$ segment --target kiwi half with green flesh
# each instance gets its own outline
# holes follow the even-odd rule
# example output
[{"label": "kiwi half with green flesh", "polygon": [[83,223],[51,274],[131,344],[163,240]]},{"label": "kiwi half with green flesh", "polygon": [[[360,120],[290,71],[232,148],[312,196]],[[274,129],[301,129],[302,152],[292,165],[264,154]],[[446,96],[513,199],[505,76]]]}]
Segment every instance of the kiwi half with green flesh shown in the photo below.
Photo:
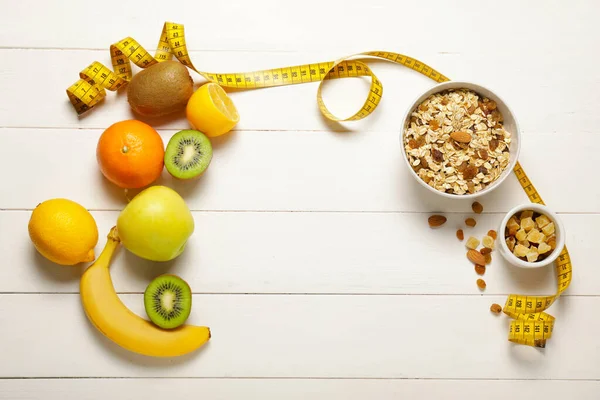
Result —
[{"label": "kiwi half with green flesh", "polygon": [[184,280],[177,276],[165,274],[157,277],[147,287],[144,294],[144,303],[147,314],[151,321],[158,326],[164,329],[173,329],[178,327],[185,323],[191,311],[192,301],[192,295],[190,287]]},{"label": "kiwi half with green flesh", "polygon": [[166,148],[164,159],[164,163],[168,172],[177,179],[192,179],[202,174],[208,167],[212,158],[212,146],[210,140],[201,132],[194,130],[182,130],[174,135],[170,140]]}]

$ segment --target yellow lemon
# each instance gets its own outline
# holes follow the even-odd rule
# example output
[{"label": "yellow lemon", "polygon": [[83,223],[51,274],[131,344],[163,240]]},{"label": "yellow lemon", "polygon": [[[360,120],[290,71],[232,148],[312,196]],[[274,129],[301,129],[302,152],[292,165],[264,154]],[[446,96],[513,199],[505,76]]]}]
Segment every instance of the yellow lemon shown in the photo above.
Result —
[{"label": "yellow lemon", "polygon": [[218,136],[228,132],[239,122],[239,115],[234,104],[223,89],[218,84],[212,83],[207,83],[194,92],[187,103],[186,110],[186,116],[193,128],[204,133],[210,137]]},{"label": "yellow lemon", "polygon": [[39,204],[34,210],[31,216],[28,227],[29,235],[37,251],[49,260],[61,265],[73,265],[83,262],[89,262],[95,260],[94,249],[98,241],[98,231],[96,223],[91,214],[82,206],[75,202],[65,199],[52,199]]}]

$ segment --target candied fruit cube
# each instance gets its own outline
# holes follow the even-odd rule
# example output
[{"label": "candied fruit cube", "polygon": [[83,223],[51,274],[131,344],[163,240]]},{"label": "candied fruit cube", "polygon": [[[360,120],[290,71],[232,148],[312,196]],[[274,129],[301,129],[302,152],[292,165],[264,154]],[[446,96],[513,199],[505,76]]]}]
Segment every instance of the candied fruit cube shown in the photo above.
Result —
[{"label": "candied fruit cube", "polygon": [[508,220],[506,227],[510,230],[509,231],[513,229],[517,229],[519,228],[519,224],[514,216]]},{"label": "candied fruit cube", "polygon": [[544,254],[552,250],[552,247],[549,245],[543,242],[539,244],[538,249],[538,253],[540,254]]},{"label": "candied fruit cube", "polygon": [[518,241],[517,243],[522,245],[526,247],[530,247],[531,246],[529,242],[526,240],[522,240],[524,241]]},{"label": "candied fruit cube", "polygon": [[482,238],[482,243],[485,248],[492,249],[494,248],[494,240],[491,236],[487,236],[487,235]]},{"label": "candied fruit cube", "polygon": [[515,237],[518,241],[522,241],[526,239],[527,237],[527,232],[523,228],[519,230],[518,230],[515,236]]},{"label": "candied fruit cube", "polygon": [[528,232],[534,228],[535,227],[535,223],[531,217],[526,217],[528,218],[521,219],[521,225],[520,223],[521,228]]},{"label": "candied fruit cube", "polygon": [[518,257],[525,257],[529,251],[529,248],[524,246],[521,244],[517,244],[514,249],[513,252],[514,255]]},{"label": "candied fruit cube", "polygon": [[550,236],[555,233],[555,227],[553,222],[549,222],[543,229],[542,227],[542,231],[546,236]]},{"label": "candied fruit cube", "polygon": [[532,218],[533,216],[533,211],[531,210],[524,210],[526,211],[522,211],[520,215],[521,220],[528,218]]},{"label": "candied fruit cube", "polygon": [[516,244],[516,240],[513,236],[506,238],[506,242],[507,246],[511,252],[513,251]]},{"label": "candied fruit cube", "polygon": [[529,262],[533,262],[537,261],[539,255],[537,249],[532,247],[533,248],[530,248],[526,255],[528,263]]},{"label": "candied fruit cube", "polygon": [[526,239],[530,242],[538,244],[543,242],[545,238],[545,235],[541,232],[536,229],[532,229],[528,234]]},{"label": "candied fruit cube", "polygon": [[479,246],[480,242],[477,238],[470,236],[466,243],[466,247],[470,249],[475,249]]},{"label": "candied fruit cube", "polygon": [[548,217],[544,215],[541,215],[535,219],[539,229],[541,229],[543,228],[551,222]]}]

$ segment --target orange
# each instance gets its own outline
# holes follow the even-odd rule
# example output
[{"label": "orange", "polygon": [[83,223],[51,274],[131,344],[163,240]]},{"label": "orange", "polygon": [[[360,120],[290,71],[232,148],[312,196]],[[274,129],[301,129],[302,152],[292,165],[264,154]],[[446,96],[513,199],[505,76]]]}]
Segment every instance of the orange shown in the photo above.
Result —
[{"label": "orange", "polygon": [[122,188],[139,188],[149,185],[159,177],[163,169],[164,155],[164,144],[159,134],[150,126],[140,121],[134,120],[126,120],[115,123],[105,130],[98,141],[97,150],[97,160],[104,176],[110,181]]}]

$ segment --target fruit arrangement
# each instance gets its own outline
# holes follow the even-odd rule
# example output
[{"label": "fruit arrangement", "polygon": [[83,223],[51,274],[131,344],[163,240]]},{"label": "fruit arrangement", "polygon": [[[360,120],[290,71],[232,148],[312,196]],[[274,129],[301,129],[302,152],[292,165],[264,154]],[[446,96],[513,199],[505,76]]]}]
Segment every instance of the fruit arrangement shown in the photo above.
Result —
[{"label": "fruit arrangement", "polygon": [[32,213],[28,226],[30,239],[39,253],[56,264],[70,266],[93,261],[83,274],[80,283],[80,297],[85,312],[89,320],[103,335],[125,349],[148,356],[161,357],[181,356],[199,348],[209,341],[211,335],[209,327],[185,324],[192,310],[192,290],[181,277],[169,274],[158,276],[148,285],[144,293],[144,304],[148,319],[143,318],[130,311],[121,301],[114,288],[110,273],[110,262],[119,245],[139,257],[158,262],[170,261],[182,254],[195,228],[194,218],[185,201],[174,189],[160,185],[151,185],[161,176],[164,166],[172,177],[179,180],[189,180],[200,177],[210,165],[213,155],[210,137],[220,136],[230,131],[239,122],[239,115],[233,103],[222,88],[212,83],[205,84],[194,92],[193,81],[184,65],[178,62],[164,61],[147,68],[133,77],[127,89],[128,102],[136,115],[155,117],[170,115],[184,110],[193,129],[182,130],[171,137],[166,146],[158,132],[151,125],[135,119],[115,122],[100,135],[96,150],[96,157],[100,171],[109,182],[123,189],[142,189],[121,211],[101,253],[96,260],[94,249],[98,242],[98,229],[93,216],[82,205],[67,199],[50,199],[39,204]]}]

